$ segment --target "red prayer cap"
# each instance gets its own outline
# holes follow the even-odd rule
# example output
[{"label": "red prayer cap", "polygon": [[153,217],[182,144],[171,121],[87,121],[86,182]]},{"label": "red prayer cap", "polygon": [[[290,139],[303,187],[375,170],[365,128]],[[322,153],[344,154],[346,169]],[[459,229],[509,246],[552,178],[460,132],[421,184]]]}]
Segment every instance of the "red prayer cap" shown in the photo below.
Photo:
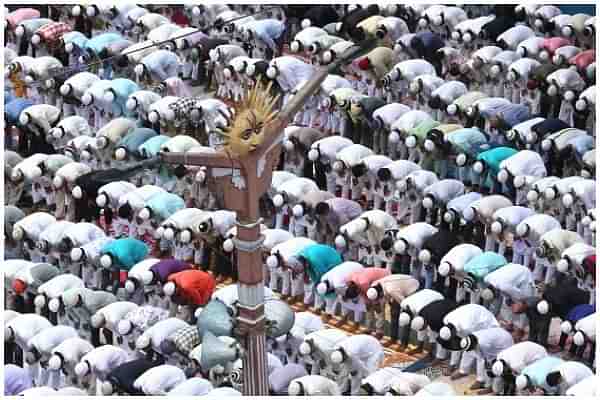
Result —
[{"label": "red prayer cap", "polygon": [[358,62],[358,66],[360,69],[365,71],[369,69],[371,64],[369,59],[367,58],[369,57],[365,57]]},{"label": "red prayer cap", "polygon": [[26,290],[27,286],[27,284],[21,280],[20,279],[16,279],[13,283],[12,287],[16,294],[21,294]]},{"label": "red prayer cap", "polygon": [[583,263],[585,269],[585,273],[590,274],[591,274],[594,280],[596,279],[596,255],[591,255],[587,257],[586,257]]}]

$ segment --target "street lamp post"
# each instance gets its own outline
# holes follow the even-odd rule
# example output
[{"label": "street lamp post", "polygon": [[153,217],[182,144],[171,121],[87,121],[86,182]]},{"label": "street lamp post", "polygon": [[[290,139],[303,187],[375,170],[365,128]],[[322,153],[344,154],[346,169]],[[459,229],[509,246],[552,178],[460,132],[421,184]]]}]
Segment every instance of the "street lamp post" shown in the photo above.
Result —
[{"label": "street lamp post", "polygon": [[277,166],[282,149],[284,130],[309,97],[319,90],[321,84],[330,72],[374,46],[374,42],[369,41],[358,46],[354,46],[339,57],[338,61],[325,68],[321,68],[286,105],[273,120],[263,127],[264,140],[257,148],[244,155],[233,156],[225,151],[211,154],[193,153],[164,153],[160,155],[163,163],[206,166],[208,171],[207,181],[211,190],[224,194],[224,207],[237,212],[237,234],[234,241],[238,254],[237,259],[239,303],[237,307],[239,311],[236,327],[236,334],[244,349],[243,358],[243,395],[269,395],[265,335],[263,267],[260,250],[264,237],[260,233],[259,198],[270,188],[272,172]]}]

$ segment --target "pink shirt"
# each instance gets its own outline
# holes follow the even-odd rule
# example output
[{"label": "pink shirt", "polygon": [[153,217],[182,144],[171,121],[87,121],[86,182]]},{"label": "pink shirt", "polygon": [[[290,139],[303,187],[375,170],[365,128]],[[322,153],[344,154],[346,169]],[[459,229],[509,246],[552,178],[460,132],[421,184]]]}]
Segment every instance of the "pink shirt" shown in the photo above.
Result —
[{"label": "pink shirt", "polygon": [[40,13],[38,10],[30,8],[21,8],[7,15],[6,19],[10,27],[14,28],[22,22],[26,20],[40,18]]},{"label": "pink shirt", "polygon": [[366,268],[362,270],[354,272],[347,277],[346,279],[346,283],[353,282],[360,288],[362,294],[365,295],[367,291],[371,286],[373,282],[378,280],[390,274],[388,270],[384,268],[373,267],[371,268]]},{"label": "pink shirt", "polygon": [[569,60],[569,64],[578,66],[576,67],[581,70],[585,68],[590,64],[595,61],[595,50],[591,49],[579,53],[573,57]]},{"label": "pink shirt", "polygon": [[546,50],[550,53],[551,57],[555,51],[559,48],[567,45],[571,45],[571,43],[568,39],[561,37],[553,37],[544,39],[542,46],[544,50]]}]

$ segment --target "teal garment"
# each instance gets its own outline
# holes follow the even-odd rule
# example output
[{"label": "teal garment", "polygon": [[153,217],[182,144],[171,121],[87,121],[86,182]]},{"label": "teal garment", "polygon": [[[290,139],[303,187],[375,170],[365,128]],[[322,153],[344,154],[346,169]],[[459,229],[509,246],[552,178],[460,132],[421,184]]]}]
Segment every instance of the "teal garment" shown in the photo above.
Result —
[{"label": "teal garment", "polygon": [[158,155],[161,146],[167,141],[172,138],[164,135],[158,135],[149,139],[141,145],[138,149],[140,155],[145,158],[152,158]]},{"label": "teal garment", "polygon": [[94,104],[98,107],[100,107],[100,104],[105,104],[103,99],[105,91],[111,87],[111,80],[100,80],[94,82],[88,89],[86,92],[89,92],[93,97]]},{"label": "teal garment", "polygon": [[232,336],[235,323],[236,322],[230,309],[219,299],[214,299],[209,302],[201,311],[197,318],[198,333],[202,339],[208,331],[217,336]]},{"label": "teal garment", "polygon": [[100,52],[111,43],[115,41],[121,40],[125,39],[119,34],[115,33],[105,33],[95,36],[88,40],[85,44],[85,49],[89,51],[93,52],[94,55],[99,55]]},{"label": "teal garment", "polygon": [[185,202],[181,197],[175,194],[167,192],[159,193],[151,197],[146,203],[146,207],[149,207],[153,213],[153,219],[159,221],[163,221],[179,210],[185,208]]},{"label": "teal garment", "polygon": [[136,156],[140,156],[138,150],[140,147],[142,145],[150,139],[158,135],[157,132],[152,129],[148,128],[137,128],[133,130],[133,131],[121,138],[117,145],[117,148],[122,147],[126,149],[128,153]]},{"label": "teal garment", "polygon": [[340,255],[333,247],[320,244],[314,244],[303,248],[298,255],[306,259],[309,265],[308,271],[311,281],[316,284],[316,283],[320,282],[322,276],[336,266],[342,263],[342,259]]},{"label": "teal garment", "polygon": [[165,165],[160,165],[158,171],[158,175],[157,173],[158,178],[157,185],[166,188],[173,188],[176,183],[176,178],[172,171],[174,167],[169,166]]},{"label": "teal garment", "polygon": [[548,385],[546,383],[546,378],[549,373],[557,366],[565,362],[561,359],[556,357],[549,356],[541,359],[525,367],[521,373],[521,375],[525,375],[529,377],[530,385],[535,387],[539,387],[543,388],[548,389]]},{"label": "teal garment", "polygon": [[[55,22],[50,19],[46,18],[32,18],[34,19],[29,19],[21,22],[19,25],[23,25],[25,29],[28,33],[32,34],[43,26],[53,22]],[[23,40],[28,40],[25,35],[25,37]]]},{"label": "teal garment", "polygon": [[85,46],[89,39],[83,34],[80,32],[76,31],[72,31],[72,32],[65,33],[62,37],[63,41],[65,44],[69,43],[73,43],[76,48],[77,46],[80,50],[81,49],[85,48]]},{"label": "teal garment", "polygon": [[133,81],[129,79],[122,78],[118,78],[111,81],[111,87],[114,91],[115,95],[115,99],[112,104],[113,114],[117,116],[132,116],[133,114],[131,111],[127,110],[126,105],[129,96],[133,93],[140,90],[139,86]]},{"label": "teal garment", "polygon": [[118,239],[108,243],[103,246],[100,252],[101,255],[108,254],[112,256],[113,260],[113,267],[117,267],[128,270],[147,256],[149,252],[148,246],[143,242],[134,238],[129,237],[127,238]]},{"label": "teal garment", "polygon": [[487,188],[492,188],[494,181],[492,177],[496,177],[500,170],[500,163],[504,160],[512,156],[518,152],[516,149],[509,147],[498,147],[479,153],[476,158],[476,161],[483,161],[487,168],[484,172],[486,178],[483,185]]},{"label": "teal garment", "polygon": [[477,155],[476,160],[484,162],[487,167],[489,171],[493,176],[497,176],[500,170],[500,163],[504,160],[514,155],[518,152],[516,149],[509,147],[498,147],[482,152]]},{"label": "teal garment", "polygon": [[471,154],[471,148],[478,147],[488,142],[488,140],[484,134],[479,129],[475,128],[463,128],[454,131],[448,137],[448,141],[452,144],[455,149],[457,153],[462,152],[469,154]]},{"label": "teal garment", "polygon": [[501,255],[495,252],[487,251],[471,259],[464,267],[464,273],[474,276],[478,281],[482,281],[486,275],[508,264],[508,261]]}]

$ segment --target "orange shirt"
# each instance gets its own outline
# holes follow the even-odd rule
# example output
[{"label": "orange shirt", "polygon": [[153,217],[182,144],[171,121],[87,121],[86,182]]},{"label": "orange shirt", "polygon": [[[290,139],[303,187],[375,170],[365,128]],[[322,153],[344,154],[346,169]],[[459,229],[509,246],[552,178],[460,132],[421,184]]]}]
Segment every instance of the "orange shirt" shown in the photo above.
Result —
[{"label": "orange shirt", "polygon": [[168,280],[174,282],[177,288],[176,293],[188,303],[196,305],[205,305],[210,300],[211,296],[215,289],[216,285],[214,277],[210,274],[203,271],[191,269],[169,275]]},{"label": "orange shirt", "polygon": [[27,92],[26,91],[26,86],[24,81],[20,80],[17,76],[17,74],[11,74],[10,78],[9,78],[12,84],[15,94],[16,97],[26,97]]}]

